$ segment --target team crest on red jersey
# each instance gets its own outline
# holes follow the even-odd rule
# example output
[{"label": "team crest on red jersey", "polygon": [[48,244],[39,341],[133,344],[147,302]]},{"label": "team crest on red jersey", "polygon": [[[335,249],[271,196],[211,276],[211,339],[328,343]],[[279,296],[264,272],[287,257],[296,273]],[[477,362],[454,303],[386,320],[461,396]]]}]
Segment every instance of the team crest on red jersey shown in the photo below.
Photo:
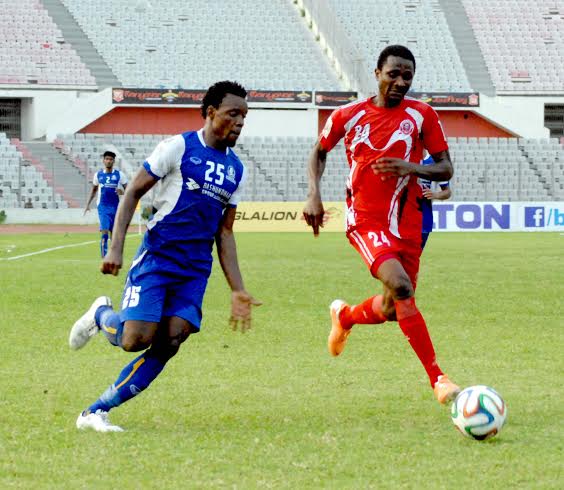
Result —
[{"label": "team crest on red jersey", "polygon": [[408,119],[404,119],[400,124],[400,129],[403,134],[410,135],[413,133],[414,129],[414,125],[412,121]]}]

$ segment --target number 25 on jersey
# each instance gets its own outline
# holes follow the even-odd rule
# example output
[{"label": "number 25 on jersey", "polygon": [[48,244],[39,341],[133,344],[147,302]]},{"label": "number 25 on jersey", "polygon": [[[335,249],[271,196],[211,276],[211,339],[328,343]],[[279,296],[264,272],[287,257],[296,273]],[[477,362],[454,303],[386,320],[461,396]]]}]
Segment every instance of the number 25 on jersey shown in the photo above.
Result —
[{"label": "number 25 on jersey", "polygon": [[224,181],[225,174],[224,173],[225,165],[211,161],[207,161],[206,164],[208,168],[205,173],[205,180],[208,182],[212,182],[217,185],[222,185]]}]

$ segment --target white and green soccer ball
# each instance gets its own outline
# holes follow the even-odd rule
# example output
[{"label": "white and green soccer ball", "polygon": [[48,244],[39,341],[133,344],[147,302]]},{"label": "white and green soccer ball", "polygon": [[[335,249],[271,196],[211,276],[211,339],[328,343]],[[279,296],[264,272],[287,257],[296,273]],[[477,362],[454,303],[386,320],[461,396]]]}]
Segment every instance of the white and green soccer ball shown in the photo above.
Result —
[{"label": "white and green soccer ball", "polygon": [[493,389],[487,386],[481,385],[469,387],[460,392],[452,404],[451,413],[452,420],[456,428],[465,436],[478,440],[484,440],[492,437],[499,433],[506,422],[507,414],[507,407],[501,396]]}]

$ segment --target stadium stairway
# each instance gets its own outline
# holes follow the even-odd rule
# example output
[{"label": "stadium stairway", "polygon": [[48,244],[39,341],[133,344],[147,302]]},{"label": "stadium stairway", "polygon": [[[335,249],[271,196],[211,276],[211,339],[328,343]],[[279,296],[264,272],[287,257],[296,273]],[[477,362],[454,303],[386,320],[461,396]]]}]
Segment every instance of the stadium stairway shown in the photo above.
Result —
[{"label": "stadium stairway", "polygon": [[62,196],[68,203],[70,208],[75,208],[80,207],[84,204],[87,191],[87,184],[83,176],[79,173],[78,169],[72,166],[50,143],[44,142],[24,142],[23,146],[28,148],[32,156],[31,163],[42,173],[44,177]]},{"label": "stadium stairway", "polygon": [[122,87],[121,83],[101,56],[70,13],[61,2],[60,0],[43,0],[43,4],[50,16],[60,29],[65,39],[75,50],[95,78],[99,89],[110,87]]},{"label": "stadium stairway", "polygon": [[481,93],[491,96],[495,96],[495,89],[480,48],[476,39],[465,10],[460,0],[438,0],[443,11],[451,33],[453,38],[470,84],[473,89]]},{"label": "stadium stairway", "polygon": [[[546,191],[550,198],[551,199],[557,200],[555,189],[556,182],[547,180],[546,177],[538,167],[538,164],[529,148],[523,144],[519,144],[518,147],[521,152],[527,161],[529,167],[542,186]],[[556,166],[556,161],[551,164]]]},{"label": "stadium stairway", "polygon": [[[275,200],[284,200],[285,194],[284,189],[280,188],[284,185],[275,178],[266,170],[262,167],[254,156],[250,152],[248,148],[246,148],[244,144],[239,144],[237,148],[237,154],[239,157],[248,167],[248,172],[256,172],[261,175],[263,180],[269,184],[271,188],[275,192],[276,196],[271,199]],[[257,186],[255,185],[252,189],[253,194],[248,196],[251,200],[257,199]]]}]

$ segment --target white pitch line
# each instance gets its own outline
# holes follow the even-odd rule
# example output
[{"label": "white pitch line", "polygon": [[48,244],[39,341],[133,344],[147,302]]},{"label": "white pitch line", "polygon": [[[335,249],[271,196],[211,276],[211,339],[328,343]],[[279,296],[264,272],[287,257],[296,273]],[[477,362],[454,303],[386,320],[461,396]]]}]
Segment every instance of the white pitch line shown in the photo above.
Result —
[{"label": "white pitch line", "polygon": [[59,246],[45,249],[34,252],[29,253],[7,258],[0,258],[0,261],[9,261],[16,260],[27,257],[42,254],[53,251],[68,248],[76,247],[85,245],[90,244],[97,243],[97,241],[88,241],[84,242],[73,244]]}]

